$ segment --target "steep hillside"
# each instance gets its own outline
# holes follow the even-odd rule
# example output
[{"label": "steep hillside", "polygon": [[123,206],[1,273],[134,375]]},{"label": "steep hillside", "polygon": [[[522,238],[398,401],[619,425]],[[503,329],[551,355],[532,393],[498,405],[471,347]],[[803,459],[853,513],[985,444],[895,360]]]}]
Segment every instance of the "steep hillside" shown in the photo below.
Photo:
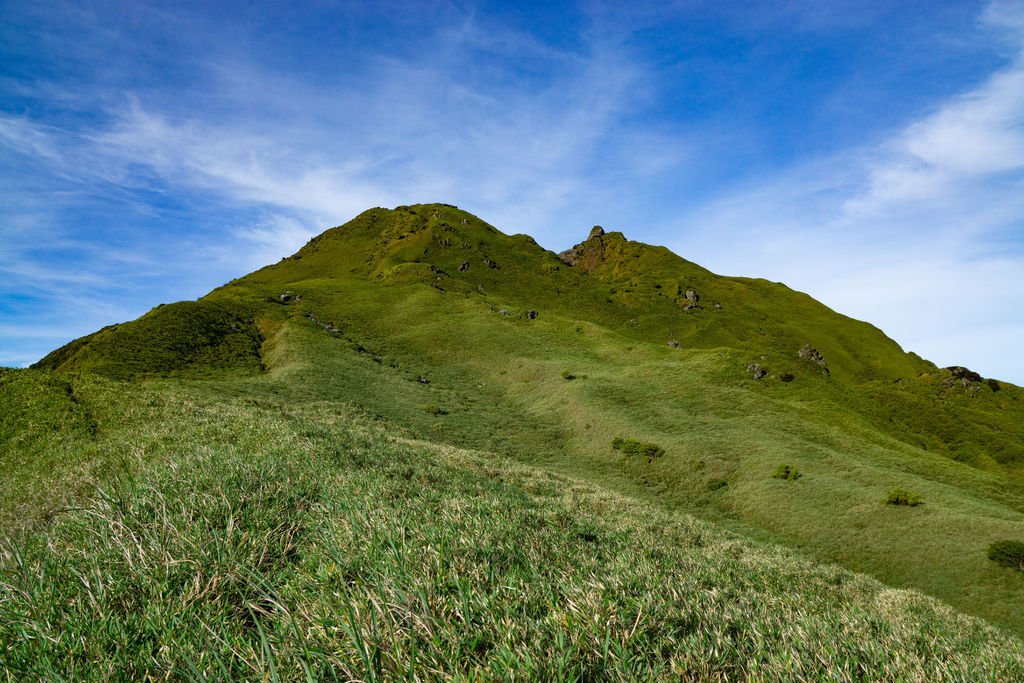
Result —
[{"label": "steep hillside", "polygon": [[[433,442],[492,451],[611,488],[661,509],[690,511],[749,535],[785,543],[899,586],[916,586],[967,611],[1024,632],[1024,575],[990,563],[984,551],[993,540],[1024,537],[1024,394],[1019,387],[978,377],[966,369],[941,369],[901,349],[872,325],[850,319],[779,283],[716,275],[663,249],[629,241],[619,233],[593,230],[587,240],[558,256],[525,236],[508,236],[456,207],[437,204],[366,211],[346,225],[326,231],[288,259],[227,284],[198,301],[162,307],[133,322],[109,328],[52,353],[38,366],[60,372],[85,369],[120,378],[152,378],[167,375],[240,396],[258,396],[297,405],[312,401],[349,402]],[[884,503],[894,488],[907,488],[925,501],[915,508]],[[656,446],[652,458],[621,447],[627,438]],[[774,477],[787,467],[801,476]]]}]

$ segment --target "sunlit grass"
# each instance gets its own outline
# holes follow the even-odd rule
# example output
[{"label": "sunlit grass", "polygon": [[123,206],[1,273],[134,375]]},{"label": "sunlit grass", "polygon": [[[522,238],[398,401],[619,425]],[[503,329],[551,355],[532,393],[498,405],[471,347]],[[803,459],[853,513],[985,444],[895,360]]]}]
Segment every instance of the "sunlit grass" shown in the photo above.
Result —
[{"label": "sunlit grass", "polygon": [[[4,546],[0,559],[0,669],[8,681],[41,678],[106,679],[380,680],[403,678],[645,679],[788,678],[843,680],[930,680],[983,677],[1007,681],[1024,675],[1021,644],[914,592],[890,590],[869,579],[743,539],[679,513],[665,512],[569,479],[479,454],[391,436],[380,426],[329,403],[297,407],[241,401],[221,402],[164,390],[152,416],[171,410],[192,415],[140,476],[120,478],[99,491],[84,508],[59,514],[49,528]],[[158,419],[125,437],[159,444],[168,425]]]}]

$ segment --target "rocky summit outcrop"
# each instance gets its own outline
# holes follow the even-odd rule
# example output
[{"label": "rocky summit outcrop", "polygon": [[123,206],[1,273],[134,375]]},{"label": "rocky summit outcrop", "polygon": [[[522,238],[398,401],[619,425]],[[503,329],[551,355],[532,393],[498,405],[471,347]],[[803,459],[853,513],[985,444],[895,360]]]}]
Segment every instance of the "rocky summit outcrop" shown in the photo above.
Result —
[{"label": "rocky summit outcrop", "polygon": [[558,254],[558,258],[566,264],[574,267],[579,266],[587,270],[603,260],[605,230],[600,226],[593,226],[586,240]]}]

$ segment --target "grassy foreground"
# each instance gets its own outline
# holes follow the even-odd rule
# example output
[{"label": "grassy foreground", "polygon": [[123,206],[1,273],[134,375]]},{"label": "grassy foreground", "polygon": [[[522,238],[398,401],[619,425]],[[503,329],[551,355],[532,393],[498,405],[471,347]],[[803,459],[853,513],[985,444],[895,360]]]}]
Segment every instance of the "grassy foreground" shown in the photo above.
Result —
[{"label": "grassy foreground", "polygon": [[[24,522],[36,511],[52,520],[44,527],[16,532],[0,548],[0,677],[5,680],[166,680],[605,679],[994,680],[1024,680],[1022,643],[914,591],[895,590],[837,567],[815,564],[792,552],[748,541],[681,513],[670,512],[495,456],[405,438],[393,427],[336,402],[281,403],[267,399],[222,399],[178,384],[129,384],[69,375],[67,392],[47,374],[23,371],[13,378],[50,403],[33,412],[69,427],[51,444],[53,429],[4,428],[3,439],[19,438],[20,452],[33,452],[46,466],[25,460],[3,474],[21,481],[47,480],[45,470],[85,462],[103,487],[83,497],[71,485],[48,490],[67,508],[44,507],[30,492],[22,496],[15,515]],[[81,422],[56,419],[77,409]],[[4,501],[9,521],[16,508]]]}]

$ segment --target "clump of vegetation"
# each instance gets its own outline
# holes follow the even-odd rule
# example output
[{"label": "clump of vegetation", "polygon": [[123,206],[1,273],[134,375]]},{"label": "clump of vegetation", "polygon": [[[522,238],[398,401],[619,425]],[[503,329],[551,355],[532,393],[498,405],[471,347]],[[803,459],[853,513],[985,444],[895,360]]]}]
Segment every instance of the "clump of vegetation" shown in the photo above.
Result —
[{"label": "clump of vegetation", "polygon": [[798,479],[802,476],[798,469],[788,464],[781,464],[776,469],[772,475],[773,478],[781,479],[790,481],[794,481]]},{"label": "clump of vegetation", "polygon": [[448,411],[436,405],[432,404],[427,404],[424,408],[424,412],[434,415],[447,415]]},{"label": "clump of vegetation", "polygon": [[1013,568],[1024,572],[1024,542],[1015,540],[999,540],[990,544],[988,548],[988,558],[1003,566]]},{"label": "clump of vegetation", "polygon": [[987,384],[993,392],[997,392],[1001,390],[1001,386],[999,382],[994,379],[990,378],[986,380]]},{"label": "clump of vegetation", "polygon": [[646,457],[651,461],[664,455],[666,451],[656,444],[647,442],[641,442],[635,439],[620,437],[615,437],[612,442],[612,448],[621,452],[628,457],[635,456],[642,456]]},{"label": "clump of vegetation", "polygon": [[796,377],[791,373],[784,373],[780,375],[781,381],[786,382],[792,382]]},{"label": "clump of vegetation", "polygon": [[885,502],[891,505],[914,507],[923,504],[923,501],[918,493],[899,487],[898,487],[891,490],[887,496]]},{"label": "clump of vegetation", "polygon": [[576,379],[576,375],[572,373],[569,369],[564,369],[561,374],[562,378],[566,380],[572,380]]},{"label": "clump of vegetation", "polygon": [[727,480],[720,478],[716,478],[709,480],[707,486],[708,490],[713,491],[719,490],[728,486]]}]

